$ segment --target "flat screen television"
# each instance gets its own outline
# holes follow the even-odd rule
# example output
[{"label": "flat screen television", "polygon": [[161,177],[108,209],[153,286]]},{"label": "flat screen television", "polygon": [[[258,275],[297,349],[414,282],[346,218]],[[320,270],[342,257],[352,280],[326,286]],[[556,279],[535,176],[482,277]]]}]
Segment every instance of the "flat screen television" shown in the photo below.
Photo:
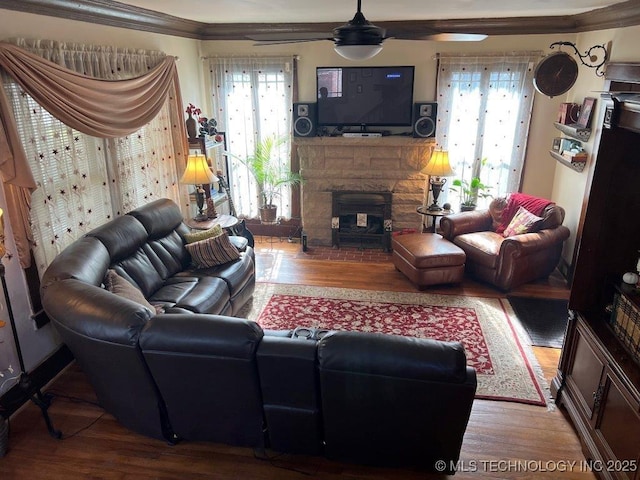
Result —
[{"label": "flat screen television", "polygon": [[317,87],[317,104],[318,126],[411,126],[412,120],[414,66],[391,66],[381,67],[316,67]]}]

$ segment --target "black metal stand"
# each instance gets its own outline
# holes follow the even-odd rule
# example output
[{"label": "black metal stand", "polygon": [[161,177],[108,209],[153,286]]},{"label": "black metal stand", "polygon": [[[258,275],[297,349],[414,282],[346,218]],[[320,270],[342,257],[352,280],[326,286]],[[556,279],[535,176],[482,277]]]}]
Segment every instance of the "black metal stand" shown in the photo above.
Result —
[{"label": "black metal stand", "polygon": [[8,291],[5,278],[5,267],[0,260],[0,274],[4,296],[7,308],[17,354],[20,366],[20,376],[18,386],[30,400],[40,408],[49,434],[54,438],[59,439],[62,437],[62,433],[54,428],[49,415],[48,410],[51,400],[51,396],[42,393],[39,387],[34,386],[25,368],[14,316]]}]

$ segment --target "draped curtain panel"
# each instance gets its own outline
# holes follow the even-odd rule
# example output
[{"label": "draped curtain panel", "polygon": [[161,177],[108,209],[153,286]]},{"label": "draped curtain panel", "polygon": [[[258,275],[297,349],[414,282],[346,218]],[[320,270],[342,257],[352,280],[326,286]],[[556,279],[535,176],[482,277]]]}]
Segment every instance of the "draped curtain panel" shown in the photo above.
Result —
[{"label": "draped curtain panel", "polygon": [[[486,185],[491,187],[488,193],[495,197],[518,191],[520,187],[534,93],[533,80],[534,66],[541,56],[541,52],[515,52],[481,56],[446,54],[439,54],[437,85],[438,119],[436,134],[438,145],[449,152],[450,161],[455,173],[455,177],[469,182],[476,176]],[[478,206],[485,206],[490,199],[479,199]],[[455,194],[446,192],[453,204],[457,199]]]},{"label": "draped curtain panel", "polygon": [[175,59],[158,52],[116,49],[46,41],[16,41],[21,44],[0,43],[0,65],[5,86],[0,91],[0,109],[3,129],[0,133],[0,163],[18,256],[23,267],[29,266],[31,245],[40,271],[65,246],[88,230],[147,201],[166,196],[187,207],[177,183],[178,174],[185,166],[188,149]]},{"label": "draped curtain panel", "polygon": [[[227,150],[237,157],[244,158],[253,153],[256,144],[268,136],[284,137],[286,141],[278,151],[278,161],[287,168],[291,169],[291,147],[290,138],[293,95],[293,83],[294,61],[293,57],[243,57],[217,58],[208,59],[211,78],[213,110],[216,114],[220,131],[226,131]],[[258,192],[253,178],[241,162],[229,156],[229,171],[231,191],[238,214],[247,217],[258,217]],[[274,202],[278,207],[278,217],[291,218],[291,188],[282,186]]]}]

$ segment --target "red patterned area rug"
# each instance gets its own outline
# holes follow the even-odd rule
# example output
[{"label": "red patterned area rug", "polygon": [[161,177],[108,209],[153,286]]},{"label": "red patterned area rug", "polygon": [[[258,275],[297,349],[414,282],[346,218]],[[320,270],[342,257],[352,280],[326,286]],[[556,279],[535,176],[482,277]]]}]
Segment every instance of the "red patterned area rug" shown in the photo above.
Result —
[{"label": "red patterned area rug", "polygon": [[376,291],[278,284],[257,283],[253,301],[242,315],[257,321],[265,329],[290,329],[300,326],[392,334],[449,341],[458,340],[462,342],[466,351],[468,364],[476,369],[478,377],[477,398],[520,402],[530,404],[551,406],[548,386],[532,351],[526,341],[526,335],[519,325],[508,301],[494,298],[470,297],[421,293]]}]

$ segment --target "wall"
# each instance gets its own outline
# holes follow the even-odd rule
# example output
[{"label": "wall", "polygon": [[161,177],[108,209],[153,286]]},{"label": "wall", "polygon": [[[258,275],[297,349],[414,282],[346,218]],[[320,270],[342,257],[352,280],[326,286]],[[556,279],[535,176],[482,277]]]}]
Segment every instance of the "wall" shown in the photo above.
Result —
[{"label": "wall", "polygon": [[[566,211],[565,225],[570,228],[572,235],[565,244],[562,256],[567,265],[572,265],[577,240],[575,234],[578,227],[586,189],[589,169],[594,168],[590,160],[583,172],[576,172],[558,163],[553,181],[551,198],[564,207]],[[613,30],[608,30],[579,34],[576,41],[579,50],[582,54],[594,45],[605,45],[609,51],[610,61],[619,62],[640,62],[640,56],[637,52],[637,43],[640,38],[640,26]],[[573,102],[581,104],[585,97],[593,97],[598,98],[605,85],[605,78],[596,76],[594,69],[580,65],[579,76],[575,85],[568,93],[565,101]],[[589,141],[585,145],[585,149],[590,153],[594,151],[594,143],[598,137],[598,130],[602,117],[602,102],[598,101],[596,110],[592,118],[592,127],[594,127]],[[559,136],[557,130],[553,136]]]},{"label": "wall", "polygon": [[[481,42],[435,42],[396,40],[392,39],[386,40],[382,52],[372,59],[362,64],[373,65],[416,65],[415,76],[414,97],[416,101],[435,101],[437,68],[436,54],[440,52],[483,53],[521,50],[549,52],[549,44],[559,40],[575,40],[573,35],[530,35],[528,36],[506,36],[489,38]],[[316,97],[315,70],[317,66],[338,66],[355,64],[344,59],[336,54],[330,41],[310,42],[294,44],[256,47],[250,42],[241,41],[231,42],[203,42],[202,50],[205,56],[243,55],[299,55],[299,101],[314,101]],[[535,165],[524,170],[523,192],[546,197],[551,195],[556,162],[547,153],[550,140],[529,142],[526,163]],[[562,99],[549,99],[536,94],[531,125],[531,138],[551,138],[555,136],[553,127],[547,122],[547,118],[554,118]]]},{"label": "wall", "polygon": [[[201,106],[204,96],[202,82],[202,66],[199,41],[86,23],[5,10],[0,10],[0,24],[1,40],[17,37],[49,39],[54,40],[164,51],[168,54],[179,57],[178,68],[181,85],[181,91],[184,103],[191,102]],[[54,330],[50,324],[36,331],[31,318],[31,309],[25,280],[16,255],[11,258],[6,255],[2,262],[6,265],[9,294],[16,319],[18,333],[27,370],[33,369],[58,348],[60,342]],[[5,372],[7,361],[18,370],[17,356],[12,347],[13,343],[9,326],[0,329],[0,373]],[[0,320],[8,321],[7,311],[1,299],[0,304]],[[7,246],[10,253],[15,251],[10,237],[10,225],[7,225]],[[0,391],[0,395],[14,384],[8,381]],[[0,191],[0,207],[5,208],[4,195]],[[0,385],[8,377],[0,380]]]}]

